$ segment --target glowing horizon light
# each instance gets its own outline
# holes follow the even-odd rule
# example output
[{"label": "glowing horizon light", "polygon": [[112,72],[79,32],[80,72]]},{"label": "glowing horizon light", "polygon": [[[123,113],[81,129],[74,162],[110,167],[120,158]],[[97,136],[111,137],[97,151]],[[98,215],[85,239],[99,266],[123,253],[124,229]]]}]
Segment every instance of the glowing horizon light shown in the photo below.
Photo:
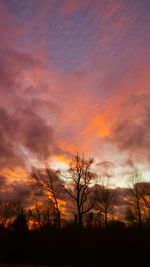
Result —
[{"label": "glowing horizon light", "polygon": [[56,170],[59,169],[67,170],[69,166],[69,162],[66,160],[62,158],[64,157],[59,156],[55,156],[57,157],[52,158],[51,163],[52,168]]}]

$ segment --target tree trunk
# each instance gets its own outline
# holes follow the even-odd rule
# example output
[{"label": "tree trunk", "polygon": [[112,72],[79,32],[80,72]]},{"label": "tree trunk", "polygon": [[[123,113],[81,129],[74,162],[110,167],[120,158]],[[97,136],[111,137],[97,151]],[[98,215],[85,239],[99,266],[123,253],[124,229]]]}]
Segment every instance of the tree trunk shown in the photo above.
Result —
[{"label": "tree trunk", "polygon": [[61,220],[59,208],[58,203],[56,197],[54,197],[56,206],[57,216],[57,227],[60,228],[61,226]]},{"label": "tree trunk", "polygon": [[82,229],[82,213],[81,212],[79,203],[77,203],[78,215],[78,225],[79,229]]},{"label": "tree trunk", "polygon": [[60,228],[61,226],[61,221],[59,209],[57,207],[57,227]]},{"label": "tree trunk", "polygon": [[139,198],[137,195],[137,205],[138,215],[138,219],[139,229],[143,228],[142,227],[142,223],[141,212],[140,207]]},{"label": "tree trunk", "polygon": [[80,212],[79,219],[79,229],[82,229],[82,214]]},{"label": "tree trunk", "polygon": [[106,209],[105,211],[105,222],[106,230],[108,230],[108,214]]},{"label": "tree trunk", "polygon": [[77,215],[75,215],[74,221],[75,225],[75,228],[77,228]]},{"label": "tree trunk", "polygon": [[136,184],[135,190],[136,196],[136,200],[138,215],[138,224],[140,230],[142,227],[142,220],[141,215],[140,202],[138,190],[137,186]]}]

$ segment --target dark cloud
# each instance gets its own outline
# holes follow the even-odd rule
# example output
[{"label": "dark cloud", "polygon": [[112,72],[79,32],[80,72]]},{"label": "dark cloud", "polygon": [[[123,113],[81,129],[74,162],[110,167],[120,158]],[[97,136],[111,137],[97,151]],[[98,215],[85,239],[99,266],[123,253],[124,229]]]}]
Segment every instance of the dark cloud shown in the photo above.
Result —
[{"label": "dark cloud", "polygon": [[41,159],[45,159],[50,156],[52,151],[57,150],[57,147],[55,143],[54,136],[54,131],[52,127],[46,123],[44,119],[34,112],[32,110],[26,109],[17,114],[10,115],[3,107],[0,110],[0,157],[1,161],[0,165],[1,167],[21,165],[23,164],[24,157],[20,155],[19,146],[20,144],[25,147],[25,149],[32,153],[34,153],[37,157]]},{"label": "dark cloud", "polygon": [[39,115],[30,110],[25,109],[20,115],[19,122],[19,126],[18,133],[19,131],[18,137],[21,143],[30,151],[36,154],[39,158],[43,158],[46,159],[49,155],[50,157],[50,153],[55,145],[54,138],[54,131],[52,127],[46,124],[46,123]]},{"label": "dark cloud", "polygon": [[[3,190],[2,191],[0,187],[0,199],[9,200],[19,200],[23,202],[25,204],[30,203],[32,195],[31,189],[29,183],[25,182],[20,182],[14,181],[14,182],[6,186],[3,186]],[[7,179],[6,178],[4,183],[5,183]]]},{"label": "dark cloud", "polygon": [[[150,148],[150,137],[149,133],[150,125],[150,93],[148,92],[144,92],[146,93],[132,95],[126,100],[120,111],[120,115],[111,130],[111,136],[107,139],[109,140],[116,143],[121,150],[126,150],[132,152],[140,152],[144,150],[149,150]],[[131,161],[129,165],[132,165]]]},{"label": "dark cloud", "polygon": [[[37,88],[28,85],[28,79],[23,78],[25,74],[41,70],[45,66],[38,58],[34,58],[27,53],[18,52],[12,49],[6,49],[0,52],[0,78],[1,82],[0,86],[0,90],[2,98],[0,101],[0,157],[0,167],[22,166],[24,165],[25,157],[21,152],[19,148],[20,145],[40,159],[46,159],[50,156],[52,151],[58,152],[59,150],[56,144],[53,127],[47,123],[45,114],[53,115],[58,114],[59,110],[58,106],[51,100],[43,99],[37,96]],[[2,101],[2,99],[7,99],[7,101]],[[28,90],[30,86],[31,90]]]},{"label": "dark cloud", "polygon": [[25,71],[30,71],[36,68],[44,67],[43,63],[38,60],[37,58],[33,58],[30,54],[23,52],[25,53],[18,52],[13,49],[7,49],[5,48],[4,50],[0,50],[0,79],[1,81],[0,88],[3,92],[5,86],[6,92],[6,93],[10,92],[15,93],[19,93],[18,91],[19,87],[18,80],[19,76],[23,74],[21,73]]},{"label": "dark cloud", "polygon": [[108,168],[113,168],[114,166],[114,164],[112,162],[108,161],[104,161],[97,163],[96,166],[99,166],[103,168],[110,169]]},{"label": "dark cloud", "polygon": [[110,161],[103,161],[98,163],[97,162],[96,167],[98,167],[98,171],[99,170],[102,177],[112,178],[114,174],[114,170],[115,164]]},{"label": "dark cloud", "polygon": [[0,168],[5,167],[17,166],[19,165],[23,166],[23,156],[20,155],[19,151],[17,151],[14,141],[15,137],[17,122],[5,109],[1,108],[0,109]]},{"label": "dark cloud", "polygon": [[29,198],[31,194],[31,189],[28,183],[26,182],[27,183],[23,182],[16,182],[18,181],[14,182],[15,183],[11,184],[11,194],[9,194],[9,198],[11,196],[12,199],[16,199],[24,201],[28,201]]}]

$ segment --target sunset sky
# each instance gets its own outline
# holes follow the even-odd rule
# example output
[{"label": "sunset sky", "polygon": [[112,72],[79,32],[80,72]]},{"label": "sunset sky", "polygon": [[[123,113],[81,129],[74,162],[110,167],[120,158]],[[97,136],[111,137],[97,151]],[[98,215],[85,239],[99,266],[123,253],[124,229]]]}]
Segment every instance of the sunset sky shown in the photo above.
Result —
[{"label": "sunset sky", "polygon": [[47,163],[53,168],[65,168],[70,160],[77,151],[87,157],[91,156],[95,158],[96,169],[100,173],[106,172],[111,175],[110,182],[112,186],[121,187],[127,186],[127,180],[129,175],[134,168],[139,168],[145,180],[150,181],[150,0],[26,0],[0,0],[0,172],[0,190],[2,195],[8,192],[13,196],[25,188],[26,178],[32,167],[42,167]]}]

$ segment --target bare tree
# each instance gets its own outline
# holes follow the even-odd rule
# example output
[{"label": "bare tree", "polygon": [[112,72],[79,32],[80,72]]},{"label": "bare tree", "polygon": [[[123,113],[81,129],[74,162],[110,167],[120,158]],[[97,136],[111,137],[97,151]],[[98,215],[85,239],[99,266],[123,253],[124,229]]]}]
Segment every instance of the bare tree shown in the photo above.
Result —
[{"label": "bare tree", "polygon": [[13,222],[17,217],[19,215],[23,212],[23,208],[24,209],[21,201],[11,200],[0,200],[0,223],[2,227],[7,227],[9,223],[10,224],[13,223]]},{"label": "bare tree", "polygon": [[37,194],[38,191],[38,194],[48,196],[46,197],[51,198],[54,203],[56,211],[57,217],[57,225],[59,229],[61,222],[61,214],[59,204],[59,197],[62,190],[62,183],[59,177],[59,171],[55,171],[47,167],[44,169],[33,169],[32,173],[33,183],[33,187]]},{"label": "bare tree", "polygon": [[23,213],[25,213],[25,208],[22,202],[23,201],[17,200],[12,200],[11,203],[13,211],[14,216],[16,217]]},{"label": "bare tree", "polygon": [[138,184],[138,192],[140,199],[141,214],[142,220],[142,225],[144,222],[145,227],[148,226],[149,228],[150,222],[150,183],[146,182],[142,182]]},{"label": "bare tree", "polygon": [[132,216],[136,222],[136,219],[140,230],[142,227],[142,220],[141,205],[140,200],[141,196],[140,193],[141,175],[138,171],[139,170],[135,170],[131,176],[129,178],[129,184],[131,188],[130,189],[129,193],[130,193],[128,197],[129,202],[128,213],[132,214],[131,218]]},{"label": "bare tree", "polygon": [[146,182],[142,182],[139,187],[139,194],[141,198],[149,210],[150,212],[150,183]]},{"label": "bare tree", "polygon": [[43,209],[41,205],[37,202],[35,202],[32,211],[30,208],[29,213],[29,220],[33,222],[34,228],[38,228],[41,229],[42,227],[42,213]]},{"label": "bare tree", "polygon": [[30,228],[37,229],[41,229],[44,227],[50,226],[54,225],[54,223],[56,215],[55,208],[54,204],[52,200],[49,200],[49,201],[45,203],[40,201],[40,202],[36,201],[35,200],[31,210],[31,208],[30,207],[29,214],[29,219],[31,226]]},{"label": "bare tree", "polygon": [[[113,208],[116,202],[117,201],[116,196],[113,190],[109,188],[108,180],[106,176],[106,179],[103,178],[101,181],[102,183],[102,185],[97,186],[96,195],[97,195],[96,200],[97,200],[96,203],[97,204],[96,206],[98,210],[99,210],[101,214],[104,214],[104,218],[105,224],[106,229],[108,230],[108,215],[113,212]],[[106,181],[106,183],[103,182]]]},{"label": "bare tree", "polygon": [[0,200],[0,223],[2,227],[6,227],[9,220],[12,219],[14,214],[13,215],[12,202],[8,200]]},{"label": "bare tree", "polygon": [[95,173],[91,171],[91,167],[93,163],[93,158],[85,159],[83,155],[83,157],[81,157],[77,154],[72,160],[70,163],[70,167],[68,170],[68,176],[66,173],[65,177],[69,182],[69,186],[66,185],[64,188],[66,193],[67,193],[74,202],[76,207],[78,220],[78,224],[79,228],[82,228],[83,220],[83,215],[87,213],[94,207],[95,199],[92,193],[93,193],[91,188],[90,187],[94,181],[96,177]]}]

